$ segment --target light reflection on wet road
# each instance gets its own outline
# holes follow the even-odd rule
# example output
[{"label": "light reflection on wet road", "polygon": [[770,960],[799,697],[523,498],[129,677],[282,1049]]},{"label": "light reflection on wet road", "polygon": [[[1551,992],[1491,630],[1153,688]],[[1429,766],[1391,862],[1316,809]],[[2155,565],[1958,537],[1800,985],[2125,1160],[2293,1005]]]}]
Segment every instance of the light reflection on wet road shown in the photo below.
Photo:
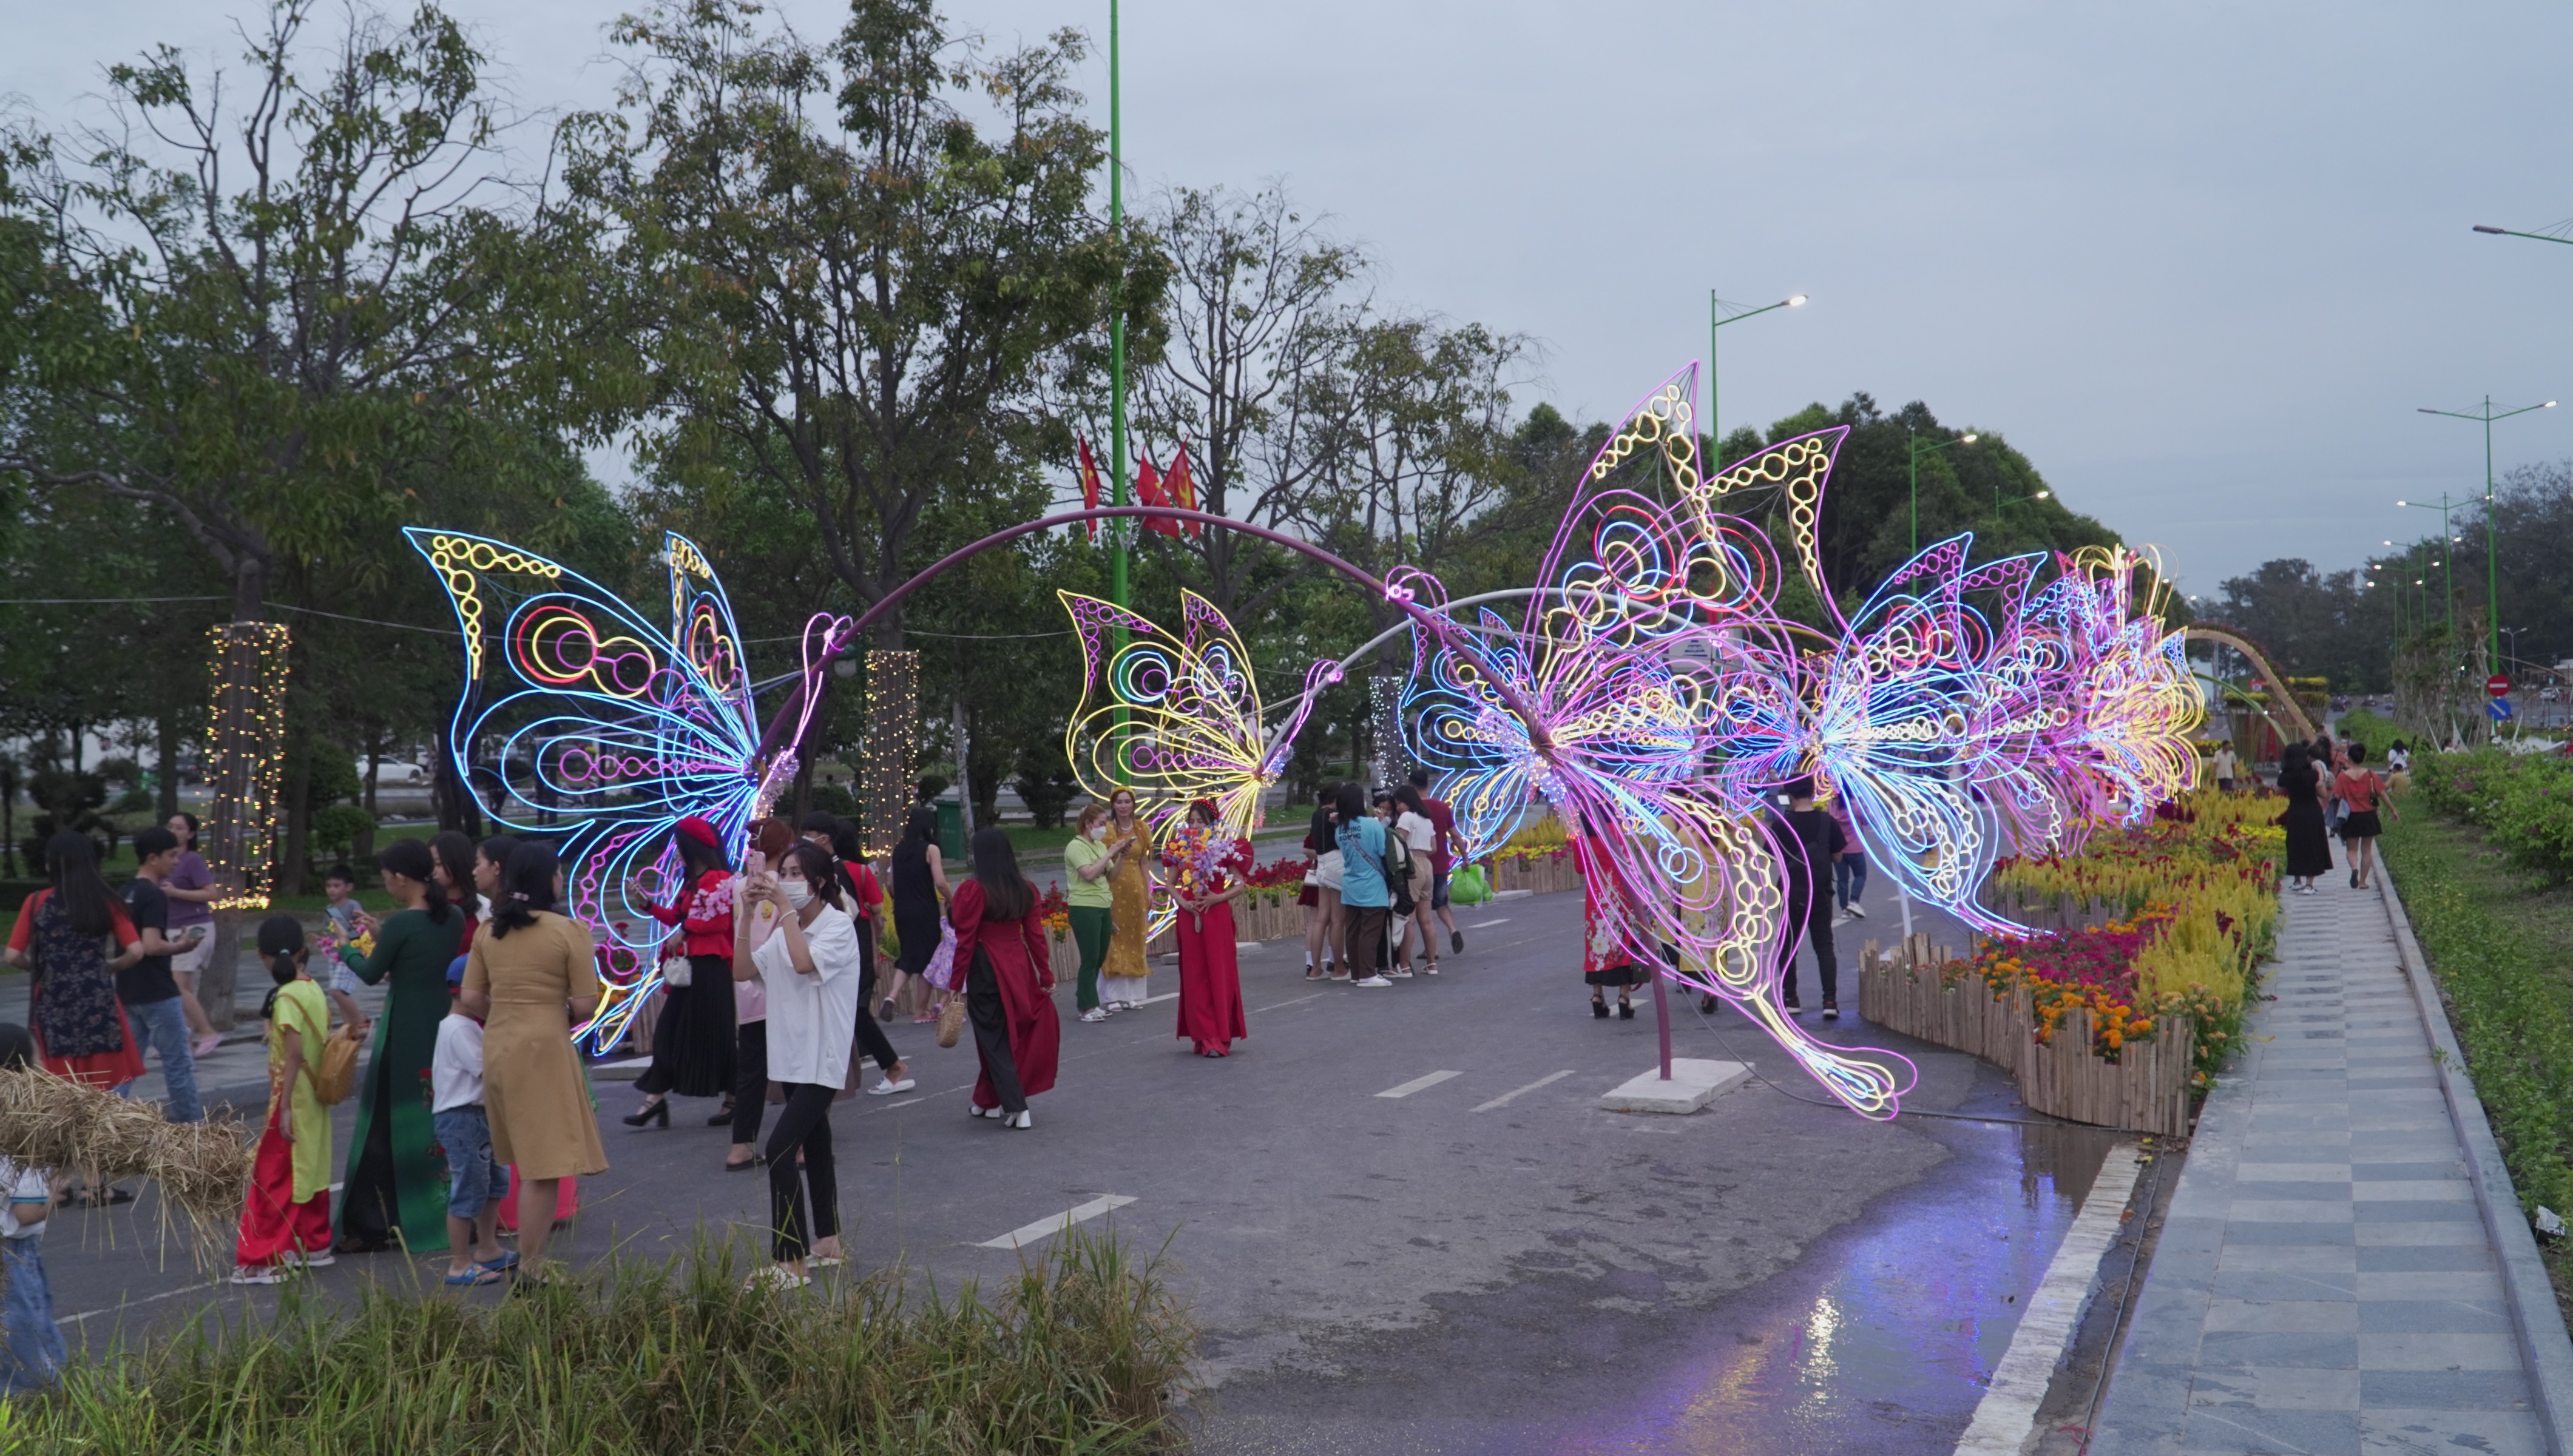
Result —
[{"label": "light reflection on wet road", "polygon": [[[1630,1418],[1562,1432],[1548,1450],[1567,1453],[1917,1452],[1946,1450],[1970,1419],[1992,1368],[2009,1346],[2022,1300],[2035,1288],[2117,1133],[1946,1121],[1934,1132],[1957,1156],[1921,1184],[1889,1196],[1851,1227],[1810,1247],[1794,1268],[1715,1307],[1697,1349],[1639,1387]],[[1995,1197],[2017,1177],[2019,1198]]]}]

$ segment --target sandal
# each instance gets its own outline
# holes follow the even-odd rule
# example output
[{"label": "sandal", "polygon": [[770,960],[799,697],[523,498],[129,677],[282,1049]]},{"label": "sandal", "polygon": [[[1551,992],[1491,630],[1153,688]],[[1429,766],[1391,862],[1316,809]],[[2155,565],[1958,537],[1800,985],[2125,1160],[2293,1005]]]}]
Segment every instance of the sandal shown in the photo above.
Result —
[{"label": "sandal", "polygon": [[76,1195],[75,1200],[79,1205],[89,1207],[101,1207],[132,1203],[136,1196],[131,1190],[118,1186],[111,1185],[102,1191],[95,1189],[87,1189]]},{"label": "sandal", "polygon": [[484,1264],[469,1264],[462,1271],[450,1271],[444,1276],[443,1283],[449,1286],[482,1286],[499,1282],[502,1276],[498,1270]]}]

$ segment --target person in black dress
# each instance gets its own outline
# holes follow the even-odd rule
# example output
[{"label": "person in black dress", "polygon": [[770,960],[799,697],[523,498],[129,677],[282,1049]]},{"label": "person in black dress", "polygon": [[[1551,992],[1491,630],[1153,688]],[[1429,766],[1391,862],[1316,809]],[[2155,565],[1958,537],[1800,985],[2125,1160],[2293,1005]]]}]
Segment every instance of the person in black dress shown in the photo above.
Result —
[{"label": "person in black dress", "polygon": [[628,888],[628,900],[674,930],[690,969],[689,985],[664,988],[662,1009],[653,1029],[651,1064],[634,1085],[646,1101],[623,1119],[628,1125],[668,1124],[667,1095],[712,1096],[732,1093],[736,1078],[735,1002],[730,971],[733,933],[733,871],[717,830],[694,816],[679,821],[673,836],[682,869],[668,905],[657,903],[640,883]]},{"label": "person in black dress", "polygon": [[2283,870],[2292,893],[2314,894],[2316,878],[2331,873],[2332,862],[2319,793],[2320,777],[2306,745],[2289,743],[2283,751],[2277,783],[2287,802],[2280,821],[2285,831],[2285,863]]},{"label": "person in black dress", "polygon": [[940,944],[940,898],[948,889],[940,850],[935,841],[937,826],[936,810],[925,803],[912,809],[903,837],[891,855],[892,883],[890,896],[898,949],[895,977],[877,1012],[879,1019],[889,1021],[908,977],[923,974]]}]

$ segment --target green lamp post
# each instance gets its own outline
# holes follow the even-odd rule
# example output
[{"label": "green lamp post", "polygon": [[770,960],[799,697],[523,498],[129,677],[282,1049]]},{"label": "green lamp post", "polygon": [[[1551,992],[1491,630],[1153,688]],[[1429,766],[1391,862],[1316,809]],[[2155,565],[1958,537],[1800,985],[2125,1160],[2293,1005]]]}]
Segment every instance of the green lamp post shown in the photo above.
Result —
[{"label": "green lamp post", "polygon": [[[1766,306],[1750,307],[1725,303],[1719,300],[1714,290],[1710,290],[1710,348],[1708,358],[1708,390],[1707,429],[1709,441],[1720,450],[1722,436],[1718,428],[1717,389],[1717,332],[1722,327],[1777,310],[1801,307],[1808,302],[1808,295],[1799,294]],[[1710,463],[1719,467],[1723,462],[1718,460]]]},{"label": "green lamp post", "polygon": [[2494,490],[2491,425],[2497,420],[2556,406],[2554,400],[2496,412],[2488,394],[2478,410],[2472,412],[2421,407],[2418,412],[2477,421],[2483,426],[2486,479],[2482,499],[2487,538],[2488,625],[2491,629],[2489,648],[2492,661],[2498,662],[2500,655],[2498,618],[2497,569],[2497,541],[2493,510]]}]

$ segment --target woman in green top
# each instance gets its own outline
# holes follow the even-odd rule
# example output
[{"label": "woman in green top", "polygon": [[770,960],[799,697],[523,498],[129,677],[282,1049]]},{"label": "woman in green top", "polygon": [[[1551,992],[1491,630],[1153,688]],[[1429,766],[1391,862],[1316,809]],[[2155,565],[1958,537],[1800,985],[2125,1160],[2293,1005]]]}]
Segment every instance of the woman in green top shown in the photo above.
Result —
[{"label": "woman in green top", "polygon": [[367,985],[390,984],[390,993],[376,1027],[369,1064],[359,1083],[355,1131],[338,1216],[339,1245],[343,1250],[371,1252],[390,1248],[397,1228],[407,1249],[415,1255],[446,1248],[446,1162],[433,1137],[429,1079],[438,1024],[448,1012],[446,968],[466,947],[470,922],[448,903],[429,847],[419,840],[394,840],[377,858],[388,891],[407,908],[381,923],[371,955],[343,948],[342,961]]},{"label": "woman in green top", "polygon": [[1109,876],[1116,864],[1105,844],[1108,831],[1108,809],[1095,802],[1080,813],[1076,837],[1068,844],[1065,856],[1071,882],[1067,895],[1071,927],[1080,951],[1078,1002],[1083,1023],[1100,1023],[1109,1018],[1100,1001],[1099,978],[1113,934],[1113,889]]}]

